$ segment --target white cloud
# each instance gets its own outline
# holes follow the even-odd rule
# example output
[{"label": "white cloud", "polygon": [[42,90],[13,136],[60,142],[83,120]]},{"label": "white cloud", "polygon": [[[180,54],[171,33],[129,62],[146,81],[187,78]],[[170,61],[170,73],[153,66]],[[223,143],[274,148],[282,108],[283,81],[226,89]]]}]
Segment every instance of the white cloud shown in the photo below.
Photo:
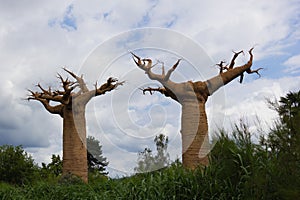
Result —
[{"label": "white cloud", "polygon": [[236,123],[242,118],[248,118],[248,121],[255,122],[257,116],[264,126],[263,129],[268,130],[274,121],[278,117],[275,111],[270,109],[267,101],[268,99],[273,101],[284,95],[290,91],[295,91],[299,90],[300,85],[300,81],[299,77],[283,77],[278,79],[273,79],[261,78],[252,82],[241,84],[234,82],[225,87],[225,91],[226,96],[225,100],[226,104],[222,110],[225,114],[225,120],[223,124],[223,127],[228,130],[231,128],[232,123]]},{"label": "white cloud", "polygon": [[[0,101],[1,112],[0,123],[1,142],[6,136],[12,142],[36,146],[40,143],[48,148],[28,148],[38,162],[49,160],[52,153],[61,153],[61,118],[50,115],[38,102],[26,102],[20,99],[26,96],[26,88],[34,89],[34,85],[39,82],[45,86],[58,86],[55,74],[62,71],[59,67],[66,66],[74,71],[91,71],[92,75],[84,74],[90,88],[97,79],[101,84],[109,76],[124,78],[128,82],[118,90],[90,102],[91,112],[95,112],[93,105],[97,106],[100,114],[94,118],[88,115],[88,129],[91,133],[100,135],[107,134],[108,141],[103,141],[103,149],[114,168],[125,170],[132,169],[137,155],[132,151],[141,150],[146,145],[153,145],[152,137],[157,129],[151,129],[151,126],[141,127],[152,117],[152,127],[159,126],[160,121],[165,120],[163,132],[174,138],[173,155],[178,154],[179,136],[180,107],[174,103],[166,104],[172,100],[155,95],[139,96],[122,96],[119,100],[117,94],[130,91],[136,84],[140,87],[142,82],[147,79],[143,72],[137,70],[138,75],[127,73],[136,69],[134,65],[123,67],[132,62],[128,56],[116,61],[103,76],[94,73],[96,67],[106,67],[97,65],[94,61],[111,64],[111,59],[116,59],[115,47],[108,47],[111,51],[104,51],[92,62],[86,63],[86,58],[101,43],[116,35],[133,28],[150,26],[163,28],[167,27],[189,37],[199,43],[210,56],[217,60],[232,58],[231,50],[248,49],[256,44],[255,59],[260,60],[281,54],[294,55],[285,51],[286,47],[293,45],[299,40],[299,2],[277,0],[271,3],[267,0],[261,1],[198,1],[132,1],[124,3],[123,1],[71,1],[42,1],[32,0],[24,2],[0,1],[0,68],[2,77],[0,83],[1,96]],[[282,77],[278,79],[268,79],[268,74],[263,74],[264,78],[248,82],[242,85],[233,83],[225,87],[226,104],[218,104],[223,94],[215,95],[214,105],[208,105],[208,114],[212,113],[210,124],[223,120],[226,111],[225,124],[229,118],[234,121],[242,115],[259,115],[269,122],[275,115],[264,106],[264,97],[284,95],[287,91],[299,88],[299,83],[295,77]],[[155,46],[162,45],[176,51],[194,66],[200,66],[207,70],[207,74],[201,71],[202,79],[208,78],[217,71],[203,60],[203,55],[197,55],[199,49],[186,47],[187,40],[155,35],[145,41],[141,34],[139,39],[149,46],[155,41]],[[119,106],[124,98],[126,102],[118,111],[122,111],[128,120],[128,124],[120,122],[124,129],[134,134],[136,130],[143,130],[142,135],[150,139],[139,143],[130,137],[123,137],[109,116],[114,114],[111,109],[111,102]],[[60,26],[71,4],[73,6],[71,16],[76,22],[76,29],[69,31]],[[146,55],[161,59],[169,66],[179,57],[161,52],[145,51]],[[173,78],[198,80],[198,73],[189,72],[194,78],[181,76],[191,64],[183,61],[176,71],[179,75],[174,74]],[[298,72],[299,55],[295,55],[285,62],[287,72]],[[125,47],[139,47],[135,37],[130,37],[122,51],[126,51]],[[119,154],[111,144],[111,140],[127,151]],[[164,104],[161,111],[159,107],[153,107],[152,112],[142,113],[143,109]],[[244,63],[248,57],[241,57],[238,63]],[[161,117],[160,112],[164,113],[168,118]],[[102,122],[100,131],[97,120]],[[128,112],[128,106],[134,106],[132,110]],[[121,156],[126,157],[126,161],[122,161]],[[57,22],[50,26],[51,20]],[[132,80],[138,76],[139,80]],[[131,155],[126,156],[129,150]]]},{"label": "white cloud", "polygon": [[296,55],[291,57],[283,63],[286,67],[287,65],[287,69],[285,69],[285,71],[290,73],[295,74],[300,72],[300,54],[298,55]]}]

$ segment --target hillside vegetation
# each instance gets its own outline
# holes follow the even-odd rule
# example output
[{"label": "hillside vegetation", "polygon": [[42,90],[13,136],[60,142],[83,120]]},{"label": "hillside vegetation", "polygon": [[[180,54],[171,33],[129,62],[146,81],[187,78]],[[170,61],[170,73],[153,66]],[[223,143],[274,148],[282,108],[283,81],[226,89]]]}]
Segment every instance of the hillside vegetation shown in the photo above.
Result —
[{"label": "hillside vegetation", "polygon": [[[25,168],[29,166],[32,170],[30,177],[27,173],[23,176],[29,179],[22,179],[21,185],[3,178],[5,173],[3,161],[4,157],[3,146],[1,150],[0,169],[1,174],[0,199],[125,199],[299,199],[300,195],[300,106],[300,91],[296,93],[290,93],[283,97],[277,102],[270,102],[273,108],[277,110],[280,117],[278,121],[274,123],[273,128],[267,133],[262,133],[258,143],[254,143],[251,139],[252,134],[247,125],[242,122],[236,125],[233,131],[229,133],[221,130],[216,144],[210,155],[210,165],[206,167],[200,167],[194,171],[184,169],[178,161],[165,168],[152,172],[137,174],[130,177],[111,179],[102,174],[97,176],[90,174],[89,183],[85,184],[75,177],[67,177],[63,178],[52,176],[41,176],[41,169],[33,166],[24,164]],[[32,160],[26,157],[27,161],[32,162]]]}]

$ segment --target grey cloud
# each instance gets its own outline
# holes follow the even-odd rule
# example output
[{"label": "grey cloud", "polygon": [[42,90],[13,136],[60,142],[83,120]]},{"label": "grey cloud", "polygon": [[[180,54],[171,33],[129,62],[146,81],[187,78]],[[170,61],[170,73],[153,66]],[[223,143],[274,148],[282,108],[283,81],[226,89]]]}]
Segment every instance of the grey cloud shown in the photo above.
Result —
[{"label": "grey cloud", "polygon": [[[49,146],[49,137],[52,133],[57,128],[55,120],[47,115],[42,106],[38,107],[37,102],[29,102],[25,101],[25,95],[21,96],[26,92],[21,90],[22,86],[17,83],[10,83],[5,81],[1,81],[0,88],[1,93],[0,106],[1,113],[0,120],[0,143],[1,145],[5,144],[22,145],[25,147],[31,146],[34,147],[45,147]],[[47,120],[49,124],[45,123]]]}]

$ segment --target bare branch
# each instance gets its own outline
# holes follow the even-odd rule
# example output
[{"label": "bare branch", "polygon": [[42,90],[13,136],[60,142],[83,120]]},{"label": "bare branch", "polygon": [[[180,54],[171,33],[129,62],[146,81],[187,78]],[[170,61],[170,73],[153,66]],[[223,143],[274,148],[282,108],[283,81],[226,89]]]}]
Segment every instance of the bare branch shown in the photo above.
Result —
[{"label": "bare branch", "polygon": [[61,95],[65,94],[65,91],[56,90],[52,93],[55,95]]},{"label": "bare branch", "polygon": [[178,102],[179,102],[179,101],[176,95],[169,89],[165,87],[161,87],[153,88],[150,87],[146,88],[140,88],[140,91],[141,89],[143,93],[145,96],[146,92],[148,92],[152,95],[154,92],[158,92],[166,96],[167,97],[169,97],[173,99]]},{"label": "bare branch", "polygon": [[49,100],[46,99],[40,96],[41,94],[41,93],[30,91],[32,90],[27,90],[32,94],[27,98],[28,102],[30,100],[36,100],[42,103],[46,110],[51,113],[54,114],[59,114],[61,117],[63,114],[63,110],[62,112],[63,106],[63,105],[59,104],[61,105],[52,106],[50,105]]},{"label": "bare branch", "polygon": [[259,70],[263,69],[264,68],[259,68],[255,70],[253,70],[249,69],[245,71],[249,74],[255,73],[258,74],[259,77],[261,77],[260,72],[259,74]]},{"label": "bare branch", "polygon": [[40,88],[43,93],[50,95],[52,95],[51,91],[51,87],[50,86],[48,90],[46,90],[38,83],[36,86]]},{"label": "bare branch", "polygon": [[98,82],[96,81],[95,85],[94,83],[95,91],[98,87]]},{"label": "bare branch", "polygon": [[[247,63],[241,66],[229,69],[225,72],[222,73],[217,76],[211,78],[206,81],[207,88],[209,92],[210,95],[214,93],[216,90],[232,81],[234,79],[240,76],[240,82],[243,82],[244,72],[252,72],[250,68],[251,68],[253,60],[253,56],[252,52],[253,48],[252,48],[248,51],[250,56],[250,57]],[[232,58],[231,65],[234,65],[234,62],[236,58],[242,51],[235,53],[234,57]],[[255,70],[254,73],[256,73]]]},{"label": "bare branch", "polygon": [[219,70],[219,74],[223,73],[223,70],[228,70],[228,66],[227,68],[228,65],[224,66],[222,65],[226,62],[224,61],[219,61],[221,62],[215,65],[219,66],[220,72]]},{"label": "bare branch", "polygon": [[58,73],[57,74],[57,78],[60,79],[61,83],[64,83],[65,81],[62,76]]},{"label": "bare branch", "polygon": [[33,91],[29,89],[27,90],[31,93],[28,97],[27,99],[28,101],[31,100],[35,100],[33,99],[38,98],[38,94],[40,93],[36,92],[33,92]]},{"label": "bare branch", "polygon": [[74,87],[70,87],[73,86],[78,82],[73,82],[68,80],[70,79],[66,78],[65,81],[59,73],[57,73],[58,77],[60,80],[62,84],[64,91],[67,92],[71,89],[71,90],[75,89],[78,85]]},{"label": "bare branch", "polygon": [[226,62],[222,60],[223,61],[219,61],[221,62],[216,64],[216,65],[222,68],[224,63],[226,63]]},{"label": "bare branch", "polygon": [[236,58],[237,58],[240,53],[244,53],[242,49],[241,51],[237,52],[231,51],[235,54],[234,55],[232,59],[228,68],[228,70],[232,69],[234,67]]},{"label": "bare branch", "polygon": [[[150,59],[142,59],[136,55],[132,52],[130,52],[132,55],[134,61],[139,68],[145,71],[145,72],[151,80],[156,80],[162,83],[163,85],[163,83],[171,81],[169,80],[170,76],[172,73],[177,67],[181,59],[177,59],[179,60],[174,64],[172,68],[169,69],[166,75],[165,74],[164,64],[163,63],[162,70],[162,74],[156,74],[151,71],[151,68],[157,64],[156,62],[156,64],[152,66],[152,60]],[[162,63],[161,61],[158,62]]]},{"label": "bare branch", "polygon": [[53,92],[52,94],[52,90],[50,86],[48,88],[48,93],[50,94],[57,95]]},{"label": "bare branch", "polygon": [[157,62],[149,68],[151,69],[156,66],[156,65],[160,63],[160,65],[161,63],[163,67],[164,65],[165,64],[161,61],[157,60]]},{"label": "bare branch", "polygon": [[251,61],[252,63],[253,59],[253,55],[252,52],[254,48],[253,46],[248,52],[250,55],[250,60],[247,62]]},{"label": "bare branch", "polygon": [[62,97],[60,96],[51,95],[39,92],[34,92],[31,90],[27,90],[32,94],[30,95],[29,96],[28,100],[35,99],[44,99],[48,101],[52,100],[53,101],[60,102],[62,101]]},{"label": "bare branch", "polygon": [[[259,70],[263,69],[264,68],[259,68],[255,70],[251,70],[250,68],[245,71],[249,74],[255,73],[258,74],[259,78],[261,77],[261,73],[260,75]],[[244,77],[244,73],[243,72],[240,76],[240,81],[238,82],[242,83]]]},{"label": "bare branch", "polygon": [[176,69],[178,65],[181,60],[182,59],[178,59],[176,63],[174,64],[172,68],[168,70],[168,71],[164,78],[164,81],[168,81],[170,77],[172,72],[176,70],[174,69]]},{"label": "bare branch", "polygon": [[[139,57],[132,52],[129,52],[132,54],[134,62],[135,62],[138,67],[142,67],[144,64],[140,58],[141,57]],[[143,67],[142,69],[144,70]]]},{"label": "bare branch", "polygon": [[244,74],[245,73],[241,73],[239,82],[242,83],[243,82]]},{"label": "bare branch", "polygon": [[105,84],[101,85],[100,87],[96,89],[96,93],[95,94],[96,96],[101,95],[118,87],[119,86],[124,84],[124,81],[120,82],[118,82],[118,79],[110,77]]},{"label": "bare branch", "polygon": [[73,94],[72,97],[78,102],[82,102],[80,103],[85,104],[89,102],[89,100],[96,96],[102,95],[117,88],[119,86],[124,84],[124,81],[120,82],[118,82],[118,80],[114,78],[110,77],[111,78],[107,79],[107,82],[99,87],[98,88],[97,84],[98,86],[97,81],[94,85],[95,89],[81,94]]},{"label": "bare branch", "polygon": [[28,100],[32,100],[34,99],[38,100],[42,102],[41,100],[52,101],[58,102],[64,104],[68,104],[69,102],[69,100],[72,90],[77,87],[76,85],[69,87],[72,83],[67,80],[68,79],[64,80],[63,79],[59,74],[58,77],[61,80],[63,80],[63,86],[65,91],[61,91],[57,90],[53,92],[52,93],[51,88],[50,86],[48,90],[44,89],[40,84],[35,85],[42,91],[40,92],[34,92],[30,90],[28,90],[31,94]]},{"label": "bare branch", "polygon": [[67,69],[65,68],[63,68],[63,70],[70,74],[72,77],[76,79],[77,83],[78,83],[80,88],[83,93],[88,92],[89,90],[87,87],[85,82],[84,81],[83,76],[80,77],[75,74]]},{"label": "bare branch", "polygon": [[41,93],[39,93],[39,98],[44,99],[50,101],[54,101],[58,102],[63,103],[63,101],[62,96],[52,95],[45,94]]},{"label": "bare branch", "polygon": [[[261,77],[261,73],[260,75],[259,71],[264,68],[259,68],[255,70],[251,70],[252,63],[253,57],[252,50],[253,52],[254,47],[253,47],[248,51],[250,55],[250,58],[247,64],[245,65],[248,65],[247,69],[244,71],[249,74],[255,73],[258,74],[259,77]],[[240,83],[242,83],[244,75],[244,73],[241,73],[240,76]]]}]

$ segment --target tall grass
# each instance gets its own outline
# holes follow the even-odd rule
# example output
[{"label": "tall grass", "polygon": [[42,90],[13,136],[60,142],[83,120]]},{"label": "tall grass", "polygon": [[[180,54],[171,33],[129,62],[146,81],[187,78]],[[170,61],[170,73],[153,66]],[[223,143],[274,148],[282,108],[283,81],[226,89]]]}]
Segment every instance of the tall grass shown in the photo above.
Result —
[{"label": "tall grass", "polygon": [[102,177],[91,179],[89,184],[85,184],[80,182],[68,182],[40,181],[30,185],[14,186],[4,183],[0,183],[0,199],[53,199],[57,200],[64,199],[131,199],[219,199],[296,199],[300,196],[299,189],[299,180],[297,179],[292,183],[282,184],[289,181],[293,174],[279,177],[280,167],[277,162],[274,155],[272,155],[266,146],[252,143],[250,138],[250,134],[247,128],[243,126],[236,126],[231,138],[224,132],[220,132],[219,139],[211,153],[210,158],[210,165],[207,167],[200,167],[193,171],[184,169],[179,162],[173,163],[170,167],[149,173],[139,174],[129,177],[118,179],[110,179]]}]

